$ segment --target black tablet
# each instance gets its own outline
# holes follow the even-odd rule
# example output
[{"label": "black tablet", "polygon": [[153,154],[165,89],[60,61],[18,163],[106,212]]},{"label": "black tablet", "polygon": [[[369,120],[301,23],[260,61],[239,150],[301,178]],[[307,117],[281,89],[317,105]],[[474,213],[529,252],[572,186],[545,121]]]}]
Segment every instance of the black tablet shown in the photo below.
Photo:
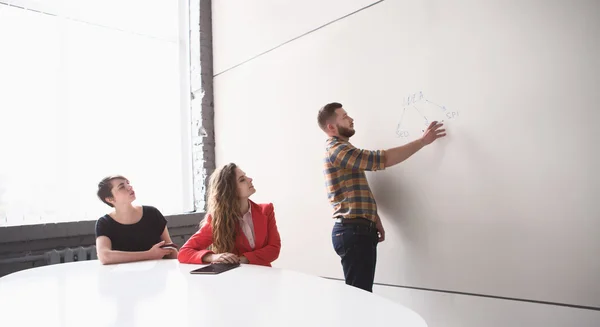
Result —
[{"label": "black tablet", "polygon": [[226,271],[236,268],[240,266],[240,263],[213,263],[206,266],[190,271],[191,274],[219,274]]}]

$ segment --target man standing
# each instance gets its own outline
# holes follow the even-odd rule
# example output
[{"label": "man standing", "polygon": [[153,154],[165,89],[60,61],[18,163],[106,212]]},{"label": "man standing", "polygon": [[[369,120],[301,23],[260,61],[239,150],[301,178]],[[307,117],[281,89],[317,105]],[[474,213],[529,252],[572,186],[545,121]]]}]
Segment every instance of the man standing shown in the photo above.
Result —
[{"label": "man standing", "polygon": [[385,150],[370,151],[356,148],[349,142],[349,138],[355,134],[353,120],[339,103],[334,102],[324,106],[318,113],[318,125],[328,136],[324,161],[324,173],[329,200],[333,208],[333,217],[335,222],[332,232],[332,242],[336,253],[340,256],[346,284],[372,292],[376,265],[377,243],[385,240],[385,231],[377,212],[377,206],[365,175],[365,171],[377,171],[393,166],[407,159],[425,146],[446,135],[444,129],[439,129],[443,124],[434,121],[428,127],[421,138],[405,145]]}]

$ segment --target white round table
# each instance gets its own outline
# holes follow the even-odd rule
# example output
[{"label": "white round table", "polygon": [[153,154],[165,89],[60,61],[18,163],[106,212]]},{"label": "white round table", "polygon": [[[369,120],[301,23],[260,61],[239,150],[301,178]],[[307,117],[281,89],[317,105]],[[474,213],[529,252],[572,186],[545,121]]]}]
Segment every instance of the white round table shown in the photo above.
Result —
[{"label": "white round table", "polygon": [[400,326],[407,327],[428,326],[418,314],[388,299],[344,284],[340,282],[288,270],[251,265],[245,265],[217,275],[191,275],[190,271],[203,265],[180,264],[177,260],[162,260],[103,266],[96,260],[44,266],[21,271],[0,278],[0,326],[87,326],[167,327],[270,326],[335,327]]}]

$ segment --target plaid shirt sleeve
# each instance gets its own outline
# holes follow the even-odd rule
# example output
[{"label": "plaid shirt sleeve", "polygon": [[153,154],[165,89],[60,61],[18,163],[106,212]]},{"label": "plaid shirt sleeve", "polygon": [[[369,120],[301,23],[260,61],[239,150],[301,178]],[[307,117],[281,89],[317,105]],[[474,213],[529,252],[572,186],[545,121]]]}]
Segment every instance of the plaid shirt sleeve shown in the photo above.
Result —
[{"label": "plaid shirt sleeve", "polygon": [[380,150],[372,151],[356,148],[348,143],[340,142],[336,142],[331,145],[328,151],[329,160],[333,166],[343,169],[373,171],[385,169],[385,150]]}]

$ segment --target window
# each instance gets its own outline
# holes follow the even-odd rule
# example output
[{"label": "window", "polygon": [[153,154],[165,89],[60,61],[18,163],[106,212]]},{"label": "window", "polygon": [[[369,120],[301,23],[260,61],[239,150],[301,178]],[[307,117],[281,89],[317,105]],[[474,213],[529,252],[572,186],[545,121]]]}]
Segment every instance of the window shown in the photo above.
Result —
[{"label": "window", "polygon": [[179,1],[62,1],[54,8],[44,1],[45,13],[0,4],[0,90],[0,226],[86,220],[94,220],[111,210],[96,197],[97,183],[106,175],[121,174],[129,178],[136,192],[137,203],[157,206],[165,215],[193,211],[191,144],[190,130],[189,37],[187,26],[187,2]]}]

